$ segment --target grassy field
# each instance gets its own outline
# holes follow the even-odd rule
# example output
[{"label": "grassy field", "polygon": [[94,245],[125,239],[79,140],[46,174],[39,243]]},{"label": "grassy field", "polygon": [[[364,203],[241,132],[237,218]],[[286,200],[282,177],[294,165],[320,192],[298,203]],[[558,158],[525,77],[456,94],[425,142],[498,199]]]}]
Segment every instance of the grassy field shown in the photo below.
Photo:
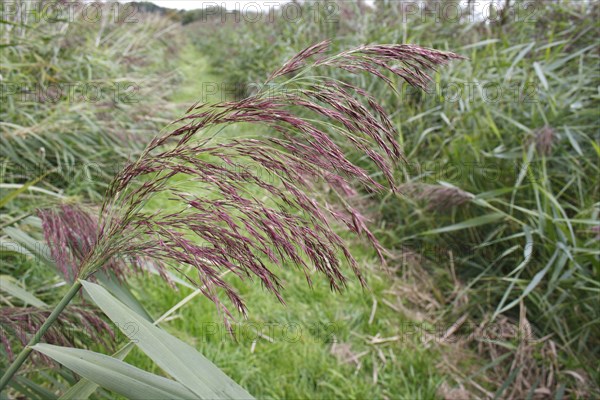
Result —
[{"label": "grassy field", "polygon": [[[598,3],[537,2],[529,21],[511,14],[498,21],[435,19],[399,14],[393,3],[377,1],[377,10],[360,9],[352,2],[337,2],[337,19],[323,9],[304,8],[311,17],[292,22],[280,16],[269,23],[220,22],[219,14],[165,10],[145,5],[152,13],[140,13],[138,24],[107,20],[48,23],[41,21],[1,21],[2,39],[0,139],[0,226],[2,330],[0,371],[6,368],[4,360],[23,347],[19,329],[31,332],[66,291],[69,279],[52,258],[36,210],[61,204],[80,205],[95,211],[114,173],[139,154],[149,140],[198,101],[216,102],[245,94],[298,51],[321,40],[332,39],[332,52],[368,43],[409,43],[458,53],[466,58],[438,69],[428,92],[420,92],[392,76],[398,94],[371,77],[337,69],[319,68],[319,73],[366,88],[390,114],[407,161],[393,175],[401,194],[360,192],[355,200],[388,253],[383,266],[373,249],[341,227],[335,231],[346,240],[369,285],[364,289],[355,278],[342,293],[333,293],[327,281],[316,277],[310,288],[301,270],[290,264],[275,270],[285,286],[283,306],[257,279],[243,281],[224,275],[248,304],[248,320],[237,314],[231,336],[213,303],[189,285],[176,282],[176,291],[155,274],[132,274],[127,281],[131,290],[154,319],[172,309],[160,327],[192,345],[257,398],[506,399],[594,398],[600,396],[600,297],[600,173]],[[55,398],[79,378],[73,373],[54,364],[28,364],[5,398]],[[75,320],[58,343],[109,353],[114,349],[102,344]],[[262,138],[274,132],[239,122],[219,132],[221,138]],[[169,376],[137,347],[125,360],[144,370]],[[80,88],[99,84],[112,95],[97,102],[82,98]],[[383,178],[361,151],[349,157],[383,183]],[[173,210],[172,200],[157,195],[147,211]],[[96,398],[120,398],[108,391],[97,390]],[[91,302],[75,302],[101,316]],[[272,201],[261,191],[255,192],[266,204]],[[202,188],[189,187],[190,192],[202,196]],[[74,84],[77,89],[69,95],[63,88]],[[114,98],[114,90],[131,89]],[[525,3],[510,2],[516,10]]]}]

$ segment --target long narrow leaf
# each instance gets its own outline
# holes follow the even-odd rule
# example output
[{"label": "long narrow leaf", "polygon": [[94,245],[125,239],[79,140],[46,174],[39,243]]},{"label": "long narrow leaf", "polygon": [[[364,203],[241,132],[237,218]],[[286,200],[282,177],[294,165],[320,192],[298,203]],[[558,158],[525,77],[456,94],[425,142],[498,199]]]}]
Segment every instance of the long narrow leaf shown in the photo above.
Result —
[{"label": "long narrow leaf", "polygon": [[182,385],[174,381],[144,371],[112,357],[86,350],[43,344],[36,344],[33,349],[53,359],[80,375],[95,382],[106,389],[111,390],[130,399],[193,399],[198,398]]},{"label": "long narrow leaf", "polygon": [[45,174],[26,183],[21,185],[14,185],[15,190],[0,199],[0,208],[5,206],[11,201],[22,193],[28,190],[34,185],[43,179],[49,172]]},{"label": "long narrow leaf", "polygon": [[421,235],[429,235],[450,232],[483,225],[490,223],[495,222],[505,217],[503,214],[497,213],[494,213],[470,219],[459,223],[444,227],[426,231]]},{"label": "long narrow leaf", "polygon": [[[74,385],[67,390],[58,400],[83,400],[89,398],[97,389],[99,385],[95,382],[84,377]],[[118,360],[123,360],[125,357],[131,350],[134,346],[133,342],[129,342],[128,344],[111,356]]]},{"label": "long narrow leaf", "polygon": [[[98,386],[97,384],[84,378],[81,379],[81,380],[67,390],[60,398],[60,400],[85,400],[94,393]],[[169,316],[194,298],[203,292],[199,289],[196,290],[169,309],[153,322],[154,326],[165,320]],[[129,342],[112,355],[112,357],[122,360],[127,356],[134,346],[134,342]],[[227,272],[227,271],[221,275],[224,276]]]},{"label": "long narrow leaf", "polygon": [[130,339],[134,340],[138,347],[152,359],[158,365],[175,379],[181,383],[201,398],[226,398],[243,399],[252,398],[252,396],[192,347],[157,327],[143,317],[134,312],[116,299],[105,289],[98,285],[82,280],[83,287],[93,300],[118,327],[127,335],[132,335],[128,328],[134,326],[136,330]]},{"label": "long narrow leaf", "polygon": [[137,299],[130,290],[126,283],[120,281],[112,271],[98,271],[95,275],[96,279],[116,297],[120,301],[147,320],[152,322],[152,318],[144,307]]},{"label": "long narrow leaf", "polygon": [[18,285],[14,278],[10,276],[6,275],[0,275],[0,290],[1,290],[23,301],[26,305],[28,304],[38,308],[47,307],[47,304],[39,299],[34,295],[25,289]]}]

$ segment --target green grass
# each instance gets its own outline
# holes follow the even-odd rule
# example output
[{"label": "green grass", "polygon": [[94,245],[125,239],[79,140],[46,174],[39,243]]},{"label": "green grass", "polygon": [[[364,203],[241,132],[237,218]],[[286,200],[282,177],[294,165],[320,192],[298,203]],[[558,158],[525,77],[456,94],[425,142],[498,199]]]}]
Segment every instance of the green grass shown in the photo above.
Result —
[{"label": "green grass", "polygon": [[[292,270],[280,272],[286,287],[284,297],[288,306],[283,306],[257,283],[248,282],[235,285],[249,305],[249,318],[233,325],[239,340],[234,340],[227,332],[222,319],[211,302],[200,296],[186,305],[170,320],[162,324],[168,331],[190,343],[258,398],[364,398],[369,397],[432,398],[443,376],[436,370],[437,350],[426,350],[418,341],[421,337],[408,335],[405,339],[377,345],[369,344],[370,337],[378,335],[385,338],[401,335],[402,324],[411,321],[382,303],[382,299],[391,297],[384,292],[390,288],[390,280],[382,277],[367,254],[358,254],[359,261],[368,271],[369,290],[364,290],[354,281],[344,293],[332,294],[327,284],[317,279],[313,288],[308,288],[302,273]],[[139,283],[141,299],[153,315],[157,315],[183,298],[191,290],[182,288],[178,294],[160,280],[143,278]],[[360,369],[353,361],[343,362],[331,352],[333,341],[337,341],[338,349],[350,344],[352,352],[339,354],[342,359],[359,354]],[[144,369],[160,373],[146,358],[138,353],[127,360]],[[379,302],[373,320],[369,325],[374,298]],[[273,338],[273,342],[255,334],[256,329]],[[372,379],[377,372],[377,383]]]}]

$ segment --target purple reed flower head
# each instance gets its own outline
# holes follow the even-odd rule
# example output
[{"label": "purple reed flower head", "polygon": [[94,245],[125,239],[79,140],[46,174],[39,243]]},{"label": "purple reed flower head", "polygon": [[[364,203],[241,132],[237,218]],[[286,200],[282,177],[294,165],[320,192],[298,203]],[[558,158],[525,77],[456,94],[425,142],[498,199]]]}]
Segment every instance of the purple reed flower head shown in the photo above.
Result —
[{"label": "purple reed flower head", "polygon": [[[114,259],[150,259],[162,269],[171,266],[199,288],[230,318],[230,313],[217,294],[222,291],[238,310],[245,314],[245,303],[222,275],[225,270],[242,279],[257,279],[283,303],[281,283],[273,268],[295,265],[303,271],[309,285],[317,272],[324,276],[335,291],[344,287],[347,278],[342,272],[343,258],[363,284],[363,279],[356,262],[344,242],[331,226],[340,221],[351,231],[364,236],[372,243],[384,262],[384,251],[368,228],[364,217],[352,206],[349,198],[359,185],[368,192],[385,190],[384,184],[375,180],[373,174],[351,162],[348,152],[363,154],[382,175],[391,190],[395,190],[394,168],[404,158],[396,139],[399,135],[386,112],[368,92],[341,80],[326,80],[310,73],[317,67],[369,73],[390,83],[389,72],[422,89],[429,79],[425,72],[460,56],[410,45],[369,45],[327,57],[328,41],[304,49],[269,77],[263,90],[240,101],[193,105],[172,130],[153,139],[138,159],[125,167],[110,185],[97,222],[89,220],[69,209],[44,217],[46,236],[58,258],[73,271],[78,268],[78,277],[86,277]],[[240,123],[256,125],[264,134],[233,138],[218,134],[223,128]],[[53,221],[69,219],[68,212],[87,237],[81,242],[73,241],[74,231]],[[327,198],[317,190],[322,184],[329,188]],[[284,79],[290,72],[303,79]],[[342,209],[327,206],[335,201]]]},{"label": "purple reed flower head", "polygon": [[[97,310],[84,306],[69,306],[61,313],[56,322],[43,336],[43,341],[52,344],[70,347],[74,347],[77,343],[75,338],[88,337],[91,342],[100,343],[108,348],[112,348],[111,344],[114,337],[114,331],[108,323],[98,316]],[[8,360],[12,361],[14,357],[14,337],[24,347],[30,339],[29,332],[37,332],[40,327],[50,314],[51,310],[46,310],[34,307],[2,307],[0,311],[0,343]],[[50,362],[48,358],[41,356],[41,361]],[[88,335],[77,335],[76,332],[83,332]]]},{"label": "purple reed flower head", "polygon": [[[49,246],[52,258],[65,280],[72,282],[76,277],[80,277],[80,269],[86,262],[96,245],[100,234],[97,217],[91,212],[78,205],[68,204],[62,204],[53,209],[38,210],[38,215],[41,219],[45,240]],[[114,272],[116,276],[121,277],[126,270],[125,264],[120,260],[108,258],[102,267]]]}]

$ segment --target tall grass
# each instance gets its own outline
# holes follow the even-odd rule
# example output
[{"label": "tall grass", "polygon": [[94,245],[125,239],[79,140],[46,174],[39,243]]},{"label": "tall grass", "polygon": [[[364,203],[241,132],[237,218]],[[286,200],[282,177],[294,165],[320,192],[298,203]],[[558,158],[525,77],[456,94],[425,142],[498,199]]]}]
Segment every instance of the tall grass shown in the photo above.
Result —
[{"label": "tall grass", "polygon": [[8,2],[1,6],[6,19],[2,21],[3,55],[2,69],[1,154],[4,182],[17,184],[45,176],[37,185],[50,190],[82,195],[96,200],[100,198],[106,183],[127,157],[141,149],[144,138],[161,126],[160,113],[148,118],[149,109],[165,109],[168,83],[176,78],[168,64],[161,62],[177,51],[177,24],[167,19],[152,15],[137,14],[129,19],[125,12],[111,12],[111,4],[106,4],[98,18],[91,18],[83,5],[76,6],[71,16],[66,12],[63,19],[50,19],[41,2],[18,3]]}]

